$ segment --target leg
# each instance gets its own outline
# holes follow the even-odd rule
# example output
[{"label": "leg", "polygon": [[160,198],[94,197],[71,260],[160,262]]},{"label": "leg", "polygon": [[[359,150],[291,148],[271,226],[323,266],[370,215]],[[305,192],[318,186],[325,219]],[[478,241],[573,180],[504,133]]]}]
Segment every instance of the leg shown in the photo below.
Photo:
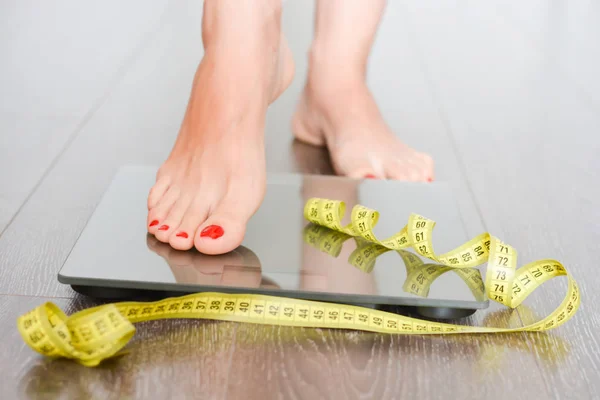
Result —
[{"label": "leg", "polygon": [[148,200],[148,230],[159,240],[183,251],[194,247],[206,254],[221,254],[235,249],[243,239],[246,223],[258,207],[264,195],[265,185],[264,128],[267,107],[292,82],[293,66],[290,53],[280,35],[281,0],[254,2],[232,0],[205,0],[202,37],[205,48],[205,54],[196,72],[187,109],[175,144],[165,163],[160,167],[155,184],[150,192]]},{"label": "leg", "polygon": [[293,130],[298,139],[314,145],[328,145],[335,171],[339,174],[360,178],[371,177],[418,181],[433,181],[433,161],[428,155],[418,152],[399,141],[384,121],[366,84],[366,70],[368,57],[385,5],[385,0],[317,0],[316,28],[314,41],[310,53],[309,72],[303,95],[293,122]]}]

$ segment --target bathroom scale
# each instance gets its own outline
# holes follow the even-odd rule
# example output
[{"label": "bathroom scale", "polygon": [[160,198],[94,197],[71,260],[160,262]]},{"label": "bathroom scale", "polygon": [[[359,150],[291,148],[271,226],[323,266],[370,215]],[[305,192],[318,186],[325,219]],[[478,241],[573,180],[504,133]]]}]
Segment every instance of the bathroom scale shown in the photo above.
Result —
[{"label": "bathroom scale", "polygon": [[198,292],[252,293],[358,305],[376,308],[403,306],[424,316],[440,318],[456,318],[466,316],[488,306],[479,270],[474,269],[472,278],[480,281],[480,292],[456,272],[433,263],[410,250],[402,252],[390,251],[380,255],[367,267],[356,265],[351,256],[360,246],[370,245],[366,241],[349,237],[310,223],[303,216],[304,205],[310,197],[319,197],[346,201],[346,215],[343,222],[348,224],[350,211],[355,204],[360,204],[380,211],[380,217],[374,233],[383,239],[402,229],[413,212],[437,221],[432,243],[440,254],[468,241],[466,231],[450,188],[444,183],[418,183],[299,174],[268,174],[265,199],[249,222],[243,243],[236,249],[224,255],[205,255],[194,249],[186,251],[176,250],[147,233],[147,195],[155,180],[156,167],[125,166],[118,171],[72,249],[57,277],[60,282],[87,296],[105,299],[133,300],[143,298],[168,297]]}]

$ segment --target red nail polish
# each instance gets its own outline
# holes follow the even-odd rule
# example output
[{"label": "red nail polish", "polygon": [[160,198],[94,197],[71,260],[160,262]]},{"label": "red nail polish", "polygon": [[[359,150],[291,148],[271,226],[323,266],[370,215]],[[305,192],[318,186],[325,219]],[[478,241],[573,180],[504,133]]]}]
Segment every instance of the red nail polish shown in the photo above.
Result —
[{"label": "red nail polish", "polygon": [[178,237],[187,238],[188,238],[188,234],[185,232],[181,232],[175,235]]},{"label": "red nail polish", "polygon": [[156,225],[160,222],[158,220],[154,220],[148,225],[151,227]]},{"label": "red nail polish", "polygon": [[159,227],[158,230],[163,231],[168,230],[169,228],[169,226],[167,225],[163,225]]},{"label": "red nail polish", "polygon": [[201,237],[209,237],[212,239],[216,239],[221,237],[224,233],[224,231],[222,227],[215,225],[211,225],[207,227],[201,232]]},{"label": "red nail polish", "polygon": [[371,174],[367,174],[366,176],[365,174],[365,178],[372,179],[376,179],[377,177],[375,175]]},{"label": "red nail polish", "polygon": [[429,181],[427,182],[432,182],[433,180],[431,177],[427,179]]}]

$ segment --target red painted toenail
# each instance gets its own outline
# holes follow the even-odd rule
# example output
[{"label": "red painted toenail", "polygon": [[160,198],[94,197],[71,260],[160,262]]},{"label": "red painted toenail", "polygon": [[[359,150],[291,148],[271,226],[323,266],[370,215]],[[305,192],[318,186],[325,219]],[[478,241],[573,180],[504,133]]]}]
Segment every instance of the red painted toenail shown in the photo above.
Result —
[{"label": "red painted toenail", "polygon": [[365,174],[365,178],[371,179],[375,179],[377,178],[376,176],[371,174],[367,174],[366,176]]},{"label": "red painted toenail", "polygon": [[224,231],[222,227],[215,225],[211,225],[207,227],[201,232],[201,237],[209,237],[212,239],[216,239],[221,237],[224,233]]},{"label": "red painted toenail", "polygon": [[177,237],[188,238],[188,234],[185,232],[181,232],[176,235]]},{"label": "red painted toenail", "polygon": [[169,226],[167,225],[162,225],[162,226],[157,229],[163,231],[170,229],[169,228]]},{"label": "red painted toenail", "polygon": [[433,180],[431,177],[427,179],[429,181],[427,182],[432,182]]},{"label": "red painted toenail", "polygon": [[156,225],[160,222],[158,220],[154,220],[148,225],[151,227]]}]

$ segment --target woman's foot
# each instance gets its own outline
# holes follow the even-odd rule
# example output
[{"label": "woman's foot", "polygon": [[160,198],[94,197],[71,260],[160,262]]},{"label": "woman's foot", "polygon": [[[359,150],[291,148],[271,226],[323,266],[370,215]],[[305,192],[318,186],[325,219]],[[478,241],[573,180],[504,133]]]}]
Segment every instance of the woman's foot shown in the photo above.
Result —
[{"label": "woman's foot", "polygon": [[[208,10],[205,2],[205,25],[214,31],[204,34],[205,54],[197,70],[188,106],[177,140],[167,160],[160,168],[148,198],[148,231],[163,243],[169,243],[174,249],[187,250],[195,246],[201,252],[207,254],[222,254],[237,248],[242,242],[247,222],[257,209],[264,196],[265,186],[264,125],[268,105],[283,92],[293,79],[293,63],[289,49],[281,37],[276,15],[264,17],[254,26],[246,26],[258,7],[246,4],[250,9],[242,16],[237,1],[227,2],[219,0],[209,3],[214,8],[229,6],[229,10]],[[220,32],[217,25],[224,19],[241,17],[238,22],[226,20],[227,30]],[[229,31],[235,26],[239,34]]]},{"label": "woman's foot", "polygon": [[293,121],[293,131],[299,140],[315,145],[327,145],[334,168],[338,174],[359,178],[367,177],[417,181],[430,181],[434,179],[433,162],[428,155],[416,151],[400,141],[386,124],[366,84],[367,62],[379,23],[385,8],[386,0],[318,0],[316,6],[315,38],[311,47],[307,84]]},{"label": "woman's foot", "polygon": [[308,80],[293,120],[292,128],[297,139],[318,146],[326,145],[329,150],[332,163],[337,174],[358,178],[374,178],[429,182],[434,179],[434,170],[432,158],[427,154],[416,151],[399,140],[386,124],[363,78],[359,75],[342,80],[335,76],[319,76],[316,71]]}]

